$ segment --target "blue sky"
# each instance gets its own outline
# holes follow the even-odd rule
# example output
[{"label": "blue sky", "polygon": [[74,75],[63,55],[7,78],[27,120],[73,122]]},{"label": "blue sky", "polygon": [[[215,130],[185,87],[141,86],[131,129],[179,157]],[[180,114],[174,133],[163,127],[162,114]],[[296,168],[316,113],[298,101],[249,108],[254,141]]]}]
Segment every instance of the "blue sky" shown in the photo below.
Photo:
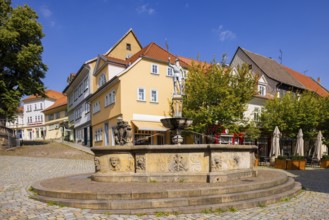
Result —
[{"label": "blue sky", "polygon": [[144,47],[152,41],[165,48],[165,42],[168,42],[170,52],[174,54],[192,58],[200,57],[201,60],[212,61],[215,57],[218,61],[225,52],[228,56],[228,63],[239,45],[250,51],[278,60],[280,49],[283,53],[283,64],[299,72],[303,73],[316,79],[320,76],[322,85],[329,89],[329,25],[329,1],[325,0],[197,0],[190,1],[186,0],[77,0],[12,0],[12,6],[27,4],[37,12],[45,34],[43,41],[44,50],[43,60],[49,68],[44,82],[47,88],[62,91],[66,85],[66,79],[69,74],[77,71],[85,61],[104,53],[125,34],[131,27]]}]

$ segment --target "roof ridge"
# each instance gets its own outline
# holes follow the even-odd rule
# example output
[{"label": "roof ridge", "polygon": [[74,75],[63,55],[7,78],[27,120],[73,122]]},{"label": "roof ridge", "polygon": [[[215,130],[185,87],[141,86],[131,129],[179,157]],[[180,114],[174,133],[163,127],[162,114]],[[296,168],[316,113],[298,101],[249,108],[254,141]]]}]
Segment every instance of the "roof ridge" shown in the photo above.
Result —
[{"label": "roof ridge", "polygon": [[130,28],[115,44],[103,55],[108,55],[123,39],[127,36],[128,36],[129,33],[132,33],[140,47],[142,48],[142,46],[134,32],[132,28]]},{"label": "roof ridge", "polygon": [[255,55],[260,56],[267,59],[271,61],[275,61],[276,62],[275,60],[269,57],[265,56],[264,55],[253,52],[241,47],[240,48],[245,51],[246,51]]}]

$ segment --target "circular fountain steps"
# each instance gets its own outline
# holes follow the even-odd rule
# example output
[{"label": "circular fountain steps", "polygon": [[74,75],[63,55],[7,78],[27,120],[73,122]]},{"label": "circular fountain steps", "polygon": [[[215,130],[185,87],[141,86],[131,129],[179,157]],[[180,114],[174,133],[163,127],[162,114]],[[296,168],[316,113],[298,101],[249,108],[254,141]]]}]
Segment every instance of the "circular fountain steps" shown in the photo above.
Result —
[{"label": "circular fountain steps", "polygon": [[103,210],[109,213],[136,214],[140,213],[144,214],[160,212],[172,212],[187,213],[200,212],[204,210],[210,210],[235,208],[238,209],[267,205],[278,201],[283,198],[291,196],[301,190],[301,185],[282,172],[265,170],[258,170],[258,177],[249,177],[242,180],[238,180],[224,183],[112,183],[96,182],[91,180],[89,175],[80,175],[51,179],[38,182],[32,184],[31,197],[39,201],[48,202],[66,206],[99,210]]}]

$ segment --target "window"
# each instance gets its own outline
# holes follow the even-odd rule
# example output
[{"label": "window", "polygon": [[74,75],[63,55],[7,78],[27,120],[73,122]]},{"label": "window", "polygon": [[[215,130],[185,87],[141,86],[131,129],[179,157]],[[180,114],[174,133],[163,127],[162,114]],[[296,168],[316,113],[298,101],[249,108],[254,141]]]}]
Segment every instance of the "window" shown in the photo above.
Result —
[{"label": "window", "polygon": [[159,74],[159,70],[158,65],[154,64],[152,64],[151,67],[151,73],[153,74],[157,74],[155,75]]},{"label": "window", "polygon": [[85,112],[86,114],[90,112],[90,104],[89,103],[85,103]]},{"label": "window", "polygon": [[132,51],[131,50],[131,45],[132,44],[128,43],[126,45],[126,50]]},{"label": "window", "polygon": [[137,93],[137,100],[140,101],[146,101],[145,96],[145,89],[143,88],[138,88]]},{"label": "window", "polygon": [[34,110],[36,110],[34,111],[38,110],[37,105],[36,103],[35,106]]},{"label": "window", "polygon": [[87,91],[89,89],[88,78],[89,80],[88,76],[84,81],[84,91]]},{"label": "window", "polygon": [[93,106],[93,113],[96,113],[100,111],[100,102],[98,101],[94,103]]},{"label": "window", "polygon": [[263,85],[258,85],[258,89],[259,95],[264,96],[266,96],[266,87]]},{"label": "window", "polygon": [[99,129],[95,131],[95,142],[102,141],[102,129]]},{"label": "window", "polygon": [[109,92],[105,97],[105,106],[111,105],[111,104],[115,103],[115,90],[113,90]]},{"label": "window", "polygon": [[98,80],[98,87],[100,87],[106,83],[106,79],[105,74],[101,74]]},{"label": "window", "polygon": [[157,90],[153,89],[151,89],[150,96],[150,102],[157,103],[158,101],[158,94]]},{"label": "window", "polygon": [[74,114],[73,113],[69,115],[69,121],[72,123],[74,120]]},{"label": "window", "polygon": [[254,110],[254,121],[258,122],[259,120],[260,115],[260,111],[258,107],[255,107]]},{"label": "window", "polygon": [[82,116],[82,106],[78,107],[80,108],[76,108],[76,110],[74,112],[74,116],[75,120],[77,120],[81,118]]},{"label": "window", "polygon": [[73,94],[74,93],[70,94],[69,99],[69,106],[72,106],[73,104]]},{"label": "window", "polygon": [[74,92],[74,100],[76,101],[78,97],[78,93],[77,88]]},{"label": "window", "polygon": [[40,103],[40,108],[42,111],[43,108],[42,103]]},{"label": "window", "polygon": [[59,119],[60,117],[60,112],[57,112],[56,115],[56,119]]},{"label": "window", "polygon": [[172,77],[173,77],[173,69],[170,67],[168,67],[167,70],[167,76]]}]

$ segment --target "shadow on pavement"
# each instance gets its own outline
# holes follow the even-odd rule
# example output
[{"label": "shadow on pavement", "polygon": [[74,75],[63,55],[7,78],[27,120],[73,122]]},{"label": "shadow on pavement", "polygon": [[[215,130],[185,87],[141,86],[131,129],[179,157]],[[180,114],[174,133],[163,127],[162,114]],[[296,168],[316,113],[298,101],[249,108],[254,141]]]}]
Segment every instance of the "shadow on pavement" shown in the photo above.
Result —
[{"label": "shadow on pavement", "polygon": [[304,189],[310,191],[314,191],[318,192],[329,193],[329,169],[312,169],[310,170],[289,170],[288,172],[293,174],[296,175],[295,180],[301,183]]}]

